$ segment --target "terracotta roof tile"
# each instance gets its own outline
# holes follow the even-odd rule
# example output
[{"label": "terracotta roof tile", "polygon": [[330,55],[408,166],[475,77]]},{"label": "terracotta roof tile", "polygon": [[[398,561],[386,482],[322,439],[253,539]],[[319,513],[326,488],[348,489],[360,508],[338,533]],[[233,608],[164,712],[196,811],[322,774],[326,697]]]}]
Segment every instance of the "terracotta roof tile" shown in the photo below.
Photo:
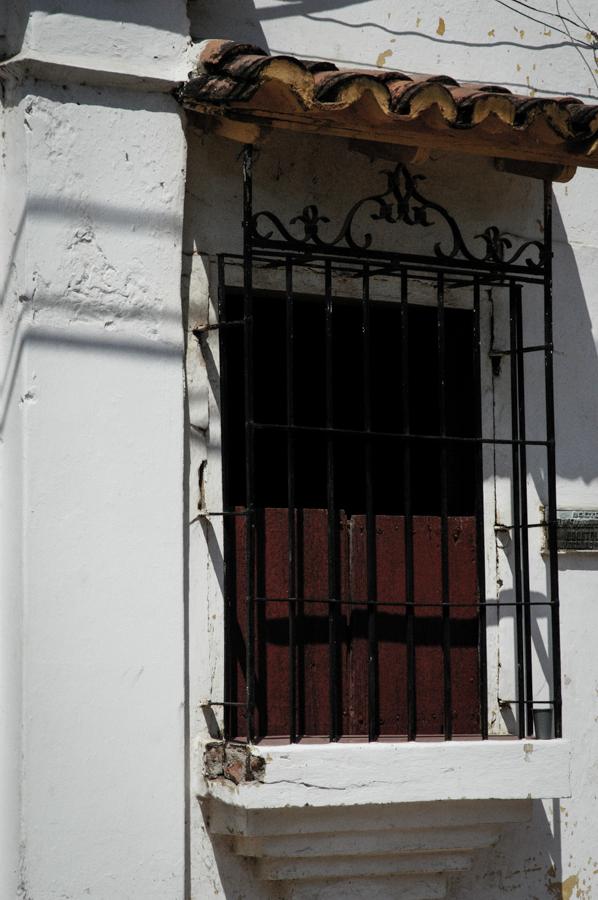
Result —
[{"label": "terracotta roof tile", "polygon": [[466,152],[567,165],[598,166],[598,105],[590,106],[573,97],[533,97],[515,94],[500,85],[461,82],[444,75],[423,75],[383,69],[340,69],[332,62],[307,62],[288,55],[270,55],[255,45],[213,39],[203,45],[197,73],[191,77],[181,93],[184,107],[202,113],[284,128],[334,134],[409,145],[445,148]]}]

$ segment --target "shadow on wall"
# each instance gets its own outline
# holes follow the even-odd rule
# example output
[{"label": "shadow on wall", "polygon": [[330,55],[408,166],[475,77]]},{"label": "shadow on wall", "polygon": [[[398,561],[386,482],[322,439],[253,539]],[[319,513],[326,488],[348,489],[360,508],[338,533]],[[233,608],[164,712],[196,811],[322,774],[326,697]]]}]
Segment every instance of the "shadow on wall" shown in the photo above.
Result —
[{"label": "shadow on wall", "polygon": [[[147,203],[127,204],[112,196],[106,202],[78,193],[75,186],[68,193],[30,193],[12,232],[12,241],[5,260],[6,274],[0,282],[0,314],[12,315],[10,344],[5,344],[0,373],[0,432],[19,388],[22,361],[28,345],[55,345],[57,349],[77,349],[86,353],[119,354],[126,358],[137,356],[174,362],[181,359],[180,335],[181,321],[178,311],[167,308],[159,294],[150,287],[145,296],[135,294],[136,278],[129,273],[120,273],[119,266],[104,258],[95,231],[119,233],[126,237],[133,231],[159,235],[163,242],[170,242],[180,225],[179,216],[158,201],[152,210]],[[55,253],[64,258],[64,272],[74,258],[72,283],[58,291],[48,290],[43,280],[12,281],[14,272],[26,254],[27,221],[41,227],[54,226]],[[68,97],[79,106],[101,106],[105,109],[145,110],[158,116],[177,108],[171,96],[104,88],[101,93],[87,86],[76,86]],[[109,291],[100,286],[94,291],[87,286],[88,273],[105,263],[114,272],[119,286]],[[50,102],[64,100],[64,89],[39,82],[36,87],[36,96]],[[135,164],[123,150],[114,174],[127,178],[128,167]],[[85,335],[72,329],[73,325],[89,326],[98,324],[102,330]],[[14,93],[11,101],[17,106],[23,99],[26,87]],[[96,160],[88,159],[89,167],[97,164]]]},{"label": "shadow on wall", "polygon": [[28,22],[28,11],[25,3],[11,3],[6,5],[1,14],[0,25],[0,61],[11,57],[20,52],[22,45]]},{"label": "shadow on wall", "polygon": [[254,0],[236,0],[234,16],[231,12],[230,6],[226,3],[218,4],[218,10],[210,0],[189,0],[188,7],[191,37],[193,41],[198,42],[211,38],[223,38],[251,43],[259,46],[266,50],[269,49],[265,33],[261,25],[262,16],[256,11]]},{"label": "shadow on wall", "polygon": [[[447,900],[478,900],[482,897],[495,898],[507,895],[515,900],[543,900],[547,898],[566,900],[574,895],[566,890],[578,882],[575,876],[562,880],[561,809],[558,799],[546,802],[533,801],[531,820],[525,824],[508,826],[495,846],[475,855],[473,868],[469,872],[456,874],[450,881]],[[200,885],[204,890],[222,887],[224,898],[239,897],[239,886],[243,885],[243,900],[263,900],[267,897],[278,898],[280,893],[256,877],[255,861],[237,856],[232,849],[233,838],[212,834],[210,838],[218,873],[208,874],[209,884]],[[522,860],[521,848],[534,846],[538,848]],[[203,826],[209,835],[209,816],[203,812]],[[361,810],[348,809],[346,814],[359,816]]]},{"label": "shadow on wall", "polygon": [[[554,31],[545,29],[543,41],[536,43],[499,39],[480,40],[452,39],[445,34],[444,19],[438,19],[438,27],[428,31],[423,27],[413,30],[395,27],[397,22],[406,20],[400,6],[388,4],[388,16],[381,14],[379,6],[371,0],[283,0],[258,6],[257,0],[223,0],[217,4],[207,0],[187,0],[191,39],[197,42],[210,38],[226,38],[255,44],[271,52],[294,52],[296,40],[301,44],[301,32],[318,24],[331,26],[335,31],[326,57],[343,65],[364,65],[365,60],[357,49],[363,43],[382,51],[379,64],[384,65],[386,57],[393,53],[387,42],[394,44],[397,38],[415,39],[425,47],[441,45],[448,47],[486,49],[491,52],[503,48],[536,52],[566,49],[575,57],[573,64],[592,70],[595,62],[592,49],[583,33],[570,35],[556,26]],[[295,22],[288,38],[275,37],[276,46],[271,46],[269,23],[291,19],[304,19],[303,24]],[[509,14],[501,0],[490,0],[488,14],[493,10],[504,20]],[[521,10],[510,8],[510,18],[516,31],[526,23]],[[529,81],[507,82],[501,81],[514,90],[527,93],[531,86]],[[337,57],[340,48],[354,45],[358,58]],[[363,14],[356,19],[341,16],[341,10],[357,8]],[[556,83],[551,86],[542,85],[542,89],[557,94],[562,92],[562,85]],[[311,59],[309,50],[303,50],[303,54]],[[596,96],[590,93],[579,95],[589,98]],[[598,89],[598,81],[593,74],[592,79]],[[366,64],[372,68],[373,58]],[[321,58],[316,49],[314,58]],[[475,84],[476,78],[467,78]],[[494,28],[487,35],[493,35]]]},{"label": "shadow on wall", "polygon": [[7,3],[7,34],[4,48],[0,43],[4,59],[20,53],[30,19],[33,14],[72,16],[113,22],[116,29],[124,22],[184,35],[188,32],[184,1],[165,3],[159,0],[127,0],[126,5],[120,0],[104,0],[100,3],[89,0],[33,0]]},{"label": "shadow on wall", "polygon": [[[268,50],[268,43],[261,23],[275,19],[283,19],[287,17],[308,17],[313,13],[331,12],[359,4],[367,4],[370,0],[301,0],[285,0],[279,5],[258,9],[254,0],[235,0],[231,3],[223,2],[216,5],[210,0],[189,0],[188,9],[192,40],[199,41],[209,37],[228,38],[240,41],[250,41]],[[348,24],[340,20],[335,20],[340,26]]]},{"label": "shadow on wall", "polygon": [[[554,381],[557,478],[579,483],[583,488],[598,479],[598,458],[595,451],[598,440],[598,355],[592,331],[592,322],[575,254],[569,242],[557,202],[553,198],[553,309]],[[544,353],[526,355],[525,367],[527,439],[545,439]],[[544,344],[543,304],[541,294],[529,292],[524,287],[524,341],[525,345]],[[547,503],[546,468],[545,451],[528,447],[528,470],[534,482],[536,492],[542,504]],[[495,291],[495,319],[508,324],[508,295],[501,296]],[[496,391],[507,395],[509,387],[509,364],[503,364],[494,382]],[[510,452],[498,455],[497,475],[511,477]],[[510,425],[506,424],[499,431],[499,435],[508,437]],[[509,341],[508,330],[499,340]],[[541,192],[541,182],[535,188],[534,193]],[[586,252],[582,247],[577,253]]]},{"label": "shadow on wall", "polygon": [[[447,897],[451,900],[478,900],[482,896],[492,898],[507,895],[515,900],[525,900],[551,898],[562,900],[573,895],[565,893],[566,882],[561,881],[562,864],[561,811],[559,799],[549,801],[534,801],[531,821],[523,825],[509,827],[493,849],[477,856],[471,871],[455,878]],[[529,848],[529,855],[522,859],[522,848]]]},{"label": "shadow on wall", "polygon": [[574,251],[568,241],[564,223],[556,203],[554,207],[554,324],[555,346],[555,402],[557,413],[557,473],[560,478],[582,481],[585,486],[598,477],[598,457],[595,449],[598,443],[598,355],[592,331],[592,323]]},{"label": "shadow on wall", "polygon": [[[369,11],[365,10],[363,15],[371,17],[354,23],[334,17],[334,13],[343,9],[371,5],[371,0],[283,0],[279,4],[257,8],[255,0],[228,0],[215,5],[209,0],[188,0],[188,11],[192,40],[199,41],[212,37],[228,37],[235,40],[259,43],[258,38],[262,41],[261,47],[267,48],[267,43],[261,23],[291,17],[301,17],[334,24],[342,28],[361,30],[368,28],[379,32],[383,36],[406,36],[419,38],[431,43],[476,47],[500,47],[509,46],[521,48],[521,42],[498,40],[479,42],[447,39],[444,35],[427,33],[423,31],[409,31],[393,29],[380,21],[374,21]],[[526,44],[527,49],[546,50],[571,45],[571,40],[560,40],[535,46]],[[317,15],[323,13],[330,15]]]}]

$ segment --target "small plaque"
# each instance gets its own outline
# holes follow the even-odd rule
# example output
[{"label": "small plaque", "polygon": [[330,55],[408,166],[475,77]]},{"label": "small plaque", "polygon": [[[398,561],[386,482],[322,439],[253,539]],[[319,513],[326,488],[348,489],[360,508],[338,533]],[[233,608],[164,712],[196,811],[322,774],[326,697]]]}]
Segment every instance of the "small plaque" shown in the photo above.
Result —
[{"label": "small plaque", "polygon": [[557,514],[557,550],[562,551],[593,551],[598,552],[598,510],[588,510],[558,509]]}]

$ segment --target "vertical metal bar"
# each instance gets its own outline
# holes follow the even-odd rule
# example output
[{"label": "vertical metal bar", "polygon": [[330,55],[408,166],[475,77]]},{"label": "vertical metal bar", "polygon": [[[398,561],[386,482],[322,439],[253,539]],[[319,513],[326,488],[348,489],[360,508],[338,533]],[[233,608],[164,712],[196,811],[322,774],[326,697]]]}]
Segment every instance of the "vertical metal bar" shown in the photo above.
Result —
[{"label": "vertical metal bar", "polygon": [[483,449],[483,416],[482,363],[480,301],[480,288],[479,279],[475,276],[473,304],[474,317],[473,334],[473,366],[477,401],[476,416],[476,436],[479,440],[476,444],[475,478],[476,486],[476,559],[479,602],[478,619],[480,722],[480,732],[483,739],[488,739],[487,640],[486,593],[485,554]]},{"label": "vertical metal bar", "polygon": [[[453,731],[452,721],[451,647],[450,596],[448,542],[448,454],[446,441],[442,441],[440,449],[441,470],[440,474],[441,486],[440,508],[441,516],[441,571],[442,617],[443,681],[443,710],[444,736],[445,740],[451,740]],[[444,439],[447,435],[446,368],[445,312],[444,305],[444,274],[440,271],[437,276],[437,341],[438,363],[438,389],[440,434]]]},{"label": "vertical metal bar", "polygon": [[[329,740],[336,741],[339,737],[339,712],[338,695],[339,691],[338,678],[339,674],[338,619],[338,572],[337,561],[338,549],[337,516],[335,508],[335,451],[334,436],[329,432],[327,436],[327,499],[328,521],[328,580],[329,602]],[[334,422],[333,402],[334,398],[333,375],[333,309],[331,261],[325,260],[325,318],[326,340],[326,428],[332,429]]]},{"label": "vertical metal bar", "polygon": [[547,179],[544,183],[544,229],[545,251],[544,308],[545,375],[546,430],[547,446],[547,524],[549,555],[549,578],[550,588],[553,671],[554,732],[556,738],[562,737],[562,704],[561,681],[559,588],[558,581],[556,479],[555,432],[554,401],[552,281],[552,183]]},{"label": "vertical metal bar", "polygon": [[363,270],[362,313],[363,356],[364,424],[366,433],[365,456],[367,567],[368,633],[368,736],[370,741],[376,740],[379,734],[377,613],[376,607],[377,595],[376,517],[375,513],[373,479],[373,449],[371,436],[372,420],[371,409],[372,393],[370,307],[370,279],[368,263],[364,263]]},{"label": "vertical metal bar", "polygon": [[244,368],[245,434],[245,453],[246,507],[247,507],[245,540],[247,637],[246,658],[246,693],[247,739],[249,743],[254,740],[255,678],[255,518],[254,451],[253,383],[253,314],[252,269],[252,211],[253,201],[252,192],[253,146],[246,144],[243,153],[243,274]]},{"label": "vertical metal bar", "polygon": [[516,667],[517,685],[516,689],[518,709],[518,732],[520,740],[525,734],[524,649],[523,628],[523,598],[521,586],[521,542],[520,513],[521,495],[520,458],[518,443],[519,433],[517,367],[517,301],[519,286],[511,280],[509,292],[510,337],[511,422],[512,460],[513,546],[514,546],[513,583],[515,595],[516,633]]},{"label": "vertical metal bar", "polygon": [[297,599],[296,608],[297,614],[295,623],[297,648],[296,652],[297,666],[297,737],[304,735],[306,731],[306,638],[305,605],[302,599],[304,595],[305,558],[304,547],[305,532],[303,508],[298,508],[296,514],[296,579]]},{"label": "vertical metal bar", "polygon": [[297,742],[297,691],[296,687],[297,669],[296,615],[297,609],[297,573],[296,560],[297,552],[295,480],[295,448],[292,428],[294,421],[294,329],[293,267],[292,259],[286,258],[286,325],[285,329],[286,349],[286,392],[287,434],[287,492],[288,514],[288,588],[289,606],[288,610],[289,624],[289,736],[291,742]]},{"label": "vertical metal bar", "polygon": [[[414,564],[413,529],[413,521],[411,497],[411,442],[408,437],[403,443],[403,483],[404,507],[405,564],[406,634],[407,668],[407,740],[415,740],[417,727],[417,708],[415,668],[416,664],[415,645]],[[409,435],[410,431],[409,372],[409,338],[408,271],[401,269],[401,375],[402,419],[403,434]]]},{"label": "vertical metal bar", "polygon": [[[233,701],[237,699],[234,687],[234,636],[235,585],[231,578],[231,561],[235,556],[234,533],[235,524],[233,517],[223,516],[224,562],[224,631],[225,647],[224,694],[226,701]],[[221,416],[222,472],[222,509],[226,511],[230,509],[229,467],[225,464],[228,457],[228,437],[226,433],[226,415]],[[226,318],[226,275],[223,255],[219,255],[217,261],[218,285],[218,323],[224,322]],[[227,396],[227,357],[225,335],[227,329],[219,329],[219,362],[221,409],[223,401]],[[237,706],[224,706],[224,726],[225,736],[229,738],[233,736],[233,729],[237,731],[235,724]]]},{"label": "vertical metal bar", "polygon": [[[527,456],[525,443],[519,443],[521,523],[520,534],[522,569],[522,586],[524,610],[524,637],[526,720],[526,732],[528,736],[533,734],[533,681],[531,627],[528,514],[527,491]],[[515,300],[516,328],[516,341],[518,405],[518,424],[520,441],[524,442],[526,437],[525,395],[524,372],[522,290],[521,285],[517,285]]]}]

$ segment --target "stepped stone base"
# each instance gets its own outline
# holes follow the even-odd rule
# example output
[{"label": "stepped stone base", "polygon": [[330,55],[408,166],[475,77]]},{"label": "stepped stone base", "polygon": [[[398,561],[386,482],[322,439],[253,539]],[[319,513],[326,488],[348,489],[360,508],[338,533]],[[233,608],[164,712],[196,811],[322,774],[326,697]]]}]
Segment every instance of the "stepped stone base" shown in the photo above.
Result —
[{"label": "stepped stone base", "polygon": [[229,851],[251,862],[253,875],[269,885],[268,895],[293,900],[313,900],[317,898],[400,898],[404,900],[435,900],[446,896],[449,876],[471,868],[476,854],[493,846],[507,826],[529,821],[532,807],[531,800],[499,801],[448,801],[337,808],[292,808],[259,811],[232,809],[212,798],[206,810],[210,830],[215,834],[226,835]]}]

